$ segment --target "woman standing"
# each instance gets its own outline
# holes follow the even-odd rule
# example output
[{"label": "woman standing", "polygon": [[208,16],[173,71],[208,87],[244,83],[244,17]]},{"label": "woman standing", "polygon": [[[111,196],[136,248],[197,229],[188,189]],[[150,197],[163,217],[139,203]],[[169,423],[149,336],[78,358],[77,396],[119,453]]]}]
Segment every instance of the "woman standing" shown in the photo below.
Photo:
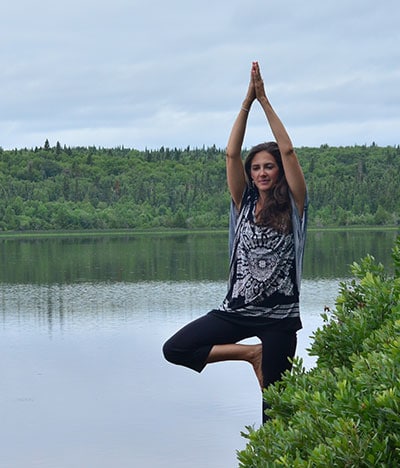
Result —
[{"label": "woman standing", "polygon": [[[291,141],[284,126],[272,107],[266,94],[258,63],[253,61],[248,90],[231,132],[226,153],[227,182],[232,197],[230,235],[231,260],[227,295],[219,308],[185,326],[165,343],[163,349],[165,358],[170,362],[188,367],[199,372],[209,363],[233,360],[242,360],[250,363],[253,367],[261,388],[265,388],[280,379],[285,371],[291,368],[291,360],[294,356],[297,342],[296,333],[301,327],[299,308],[299,296],[306,228],[307,197],[304,176]],[[241,154],[248,116],[252,103],[257,100],[261,105],[276,142],[262,143],[252,148],[243,164]],[[261,344],[242,344],[238,342],[250,337],[259,337]],[[265,410],[267,405],[263,401],[263,423],[266,419]]]}]

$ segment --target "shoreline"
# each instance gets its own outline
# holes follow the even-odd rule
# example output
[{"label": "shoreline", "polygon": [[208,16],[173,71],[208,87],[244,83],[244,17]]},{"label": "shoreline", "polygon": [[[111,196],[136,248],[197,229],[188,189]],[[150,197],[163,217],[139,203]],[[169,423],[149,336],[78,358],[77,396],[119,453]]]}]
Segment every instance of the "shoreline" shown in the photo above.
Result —
[{"label": "shoreline", "polygon": [[[95,237],[108,236],[112,237],[127,236],[131,237],[141,235],[151,235],[155,236],[160,235],[180,235],[203,234],[224,234],[228,235],[228,228],[208,228],[200,229],[164,228],[156,229],[152,228],[146,229],[115,229],[93,230],[37,231],[8,231],[0,232],[0,239],[23,239],[38,238],[61,237]],[[324,232],[369,231],[400,231],[400,226],[371,226],[367,225],[365,226],[342,226],[344,227],[333,226],[321,227],[309,226],[307,230],[310,232]]]}]

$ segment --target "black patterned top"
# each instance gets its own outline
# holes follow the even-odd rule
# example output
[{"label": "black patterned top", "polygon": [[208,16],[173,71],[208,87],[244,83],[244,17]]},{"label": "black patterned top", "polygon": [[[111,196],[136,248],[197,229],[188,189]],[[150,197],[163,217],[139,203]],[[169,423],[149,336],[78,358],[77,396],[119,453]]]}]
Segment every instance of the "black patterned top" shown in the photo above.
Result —
[{"label": "black patterned top", "polygon": [[293,233],[281,233],[271,227],[261,226],[255,223],[254,215],[257,198],[254,193],[248,192],[244,198],[240,215],[237,222],[235,238],[233,244],[227,295],[220,307],[220,311],[233,312],[244,316],[274,319],[294,318],[299,317],[299,292],[296,280],[296,267],[294,237]]}]

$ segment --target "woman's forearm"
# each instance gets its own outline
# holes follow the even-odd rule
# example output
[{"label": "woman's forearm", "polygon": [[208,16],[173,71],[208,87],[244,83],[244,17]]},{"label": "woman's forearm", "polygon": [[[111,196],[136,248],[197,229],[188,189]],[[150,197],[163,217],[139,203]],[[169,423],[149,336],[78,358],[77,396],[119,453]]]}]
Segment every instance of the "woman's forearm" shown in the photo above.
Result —
[{"label": "woman's forearm", "polygon": [[229,138],[226,152],[228,158],[236,158],[241,156],[241,151],[245,135],[246,127],[247,123],[248,115],[251,105],[251,103],[244,101],[240,110],[233,125]]},{"label": "woman's forearm", "polygon": [[263,109],[274,137],[280,149],[282,156],[293,154],[294,150],[292,142],[282,122],[276,113],[271,104],[266,96],[259,99],[260,104]]},{"label": "woman's forearm", "polygon": [[249,111],[253,101],[253,99],[247,97],[243,102],[242,106],[234,122],[229,138],[226,151],[226,161],[227,181],[231,196],[237,208],[239,208],[246,183],[246,181],[243,164],[241,156],[242,147],[244,139]]}]

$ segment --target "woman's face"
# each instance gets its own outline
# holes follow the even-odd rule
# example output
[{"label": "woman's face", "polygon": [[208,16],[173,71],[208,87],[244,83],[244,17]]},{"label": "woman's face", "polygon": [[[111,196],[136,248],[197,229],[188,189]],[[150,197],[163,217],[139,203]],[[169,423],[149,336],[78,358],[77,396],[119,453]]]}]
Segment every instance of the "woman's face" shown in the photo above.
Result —
[{"label": "woman's face", "polygon": [[251,177],[255,185],[260,192],[264,192],[269,190],[278,182],[279,178],[279,167],[275,159],[271,154],[264,150],[255,154],[251,162]]}]

